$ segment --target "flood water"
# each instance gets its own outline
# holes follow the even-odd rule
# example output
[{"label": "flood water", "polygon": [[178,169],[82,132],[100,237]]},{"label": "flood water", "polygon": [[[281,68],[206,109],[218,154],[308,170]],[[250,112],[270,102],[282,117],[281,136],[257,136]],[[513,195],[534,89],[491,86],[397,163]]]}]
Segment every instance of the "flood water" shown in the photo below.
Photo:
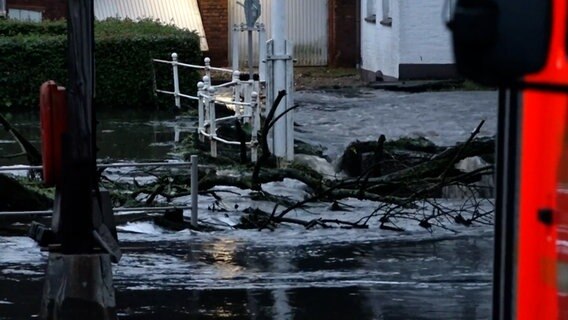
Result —
[{"label": "flood water", "polygon": [[[175,116],[168,112],[146,112],[142,113],[126,112],[104,112],[98,115],[99,124],[97,128],[97,143],[99,150],[99,158],[110,158],[118,160],[147,160],[172,158],[168,154],[174,145]],[[12,125],[40,150],[40,132],[39,115],[34,113],[12,114],[7,117]],[[6,131],[0,130],[0,155],[9,155],[21,152],[19,146]],[[0,159],[0,165],[25,163],[25,158],[15,158],[13,159]]]},{"label": "flood water", "polygon": [[[283,225],[274,231],[234,230],[231,226],[238,221],[239,211],[211,212],[208,208],[216,199],[205,194],[199,198],[200,220],[227,225],[223,230],[211,233],[165,231],[149,221],[120,226],[119,238],[125,254],[121,262],[113,267],[119,319],[465,319],[490,319],[493,238],[491,226],[476,225],[472,227],[452,226],[455,232],[437,228],[429,232],[408,221],[399,222],[407,231],[401,233],[378,229],[378,221],[372,221],[368,230],[320,229],[308,231],[299,226]],[[332,160],[349,141],[374,139],[381,134],[394,138],[404,135],[423,135],[439,144],[449,145],[466,139],[481,119],[488,120],[481,135],[495,134],[496,92],[453,92],[406,94],[370,90],[354,96],[316,92],[300,92],[295,99],[303,106],[296,114],[297,138],[326,146],[326,155]],[[30,239],[18,237],[0,237],[0,319],[27,319],[37,317],[47,254],[41,251]],[[156,159],[171,158],[175,122],[170,114],[128,115],[105,114],[101,116],[101,156],[116,159]],[[304,210],[291,213],[290,217],[302,218],[323,216],[354,221],[369,214],[377,207],[375,202],[348,199],[344,201],[352,209],[347,212],[330,212],[328,204],[313,204]],[[226,188],[227,194],[222,196],[226,208],[254,206],[266,209],[272,205],[253,201],[248,190]],[[267,192],[284,194],[294,200],[301,200],[307,191],[299,182],[285,181],[262,186]],[[21,115],[12,120],[22,132],[31,136],[38,130],[35,117]],[[17,147],[3,131],[0,135],[0,154],[17,152]],[[188,199],[177,199],[177,204],[184,204]]]},{"label": "flood water", "polygon": [[[388,241],[367,241],[352,243],[330,243],[262,246],[245,242],[236,242],[221,238],[215,241],[194,241],[124,242],[125,258],[115,269],[115,286],[120,319],[217,319],[222,318],[245,319],[487,319],[490,315],[492,240],[487,236],[470,236],[462,239],[407,241],[395,243]],[[3,319],[28,319],[38,312],[44,264],[34,261],[35,267],[31,268],[23,262],[2,264],[4,268],[0,277],[0,309]]]}]

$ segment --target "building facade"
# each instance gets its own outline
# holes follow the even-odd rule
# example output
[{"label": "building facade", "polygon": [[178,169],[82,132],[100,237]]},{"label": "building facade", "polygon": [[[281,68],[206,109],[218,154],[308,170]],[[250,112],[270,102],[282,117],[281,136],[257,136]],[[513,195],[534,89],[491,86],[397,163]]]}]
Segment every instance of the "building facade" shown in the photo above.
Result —
[{"label": "building facade", "polygon": [[449,15],[449,8],[444,7],[443,1],[435,0],[362,0],[361,11],[361,65],[362,75],[365,80],[372,81],[383,79],[424,79],[447,78],[456,76],[450,33],[444,22],[444,17]]},{"label": "building facade", "polygon": [[[304,14],[304,19],[292,22],[300,24],[295,26],[296,34],[298,38],[308,35],[317,31],[317,34],[311,34],[312,38],[317,38],[317,46],[313,47],[306,46],[310,49],[318,48],[319,59],[307,60],[306,65],[327,65],[332,66],[355,67],[359,60],[359,1],[349,0],[316,0],[321,6],[314,6],[314,1],[296,0],[289,0],[296,3],[292,13]],[[202,25],[195,28],[206,41],[202,41],[202,48],[207,51],[203,53],[213,59],[215,65],[229,65],[230,49],[229,51],[232,25],[231,17],[235,17],[234,13],[237,0],[186,0],[191,3],[196,1]],[[0,0],[6,2],[6,11],[9,18],[35,21],[60,19],[66,16],[67,0]],[[171,3],[161,0],[95,0],[96,16],[100,16],[102,11],[106,11],[104,16],[113,16],[109,10],[123,10],[117,7],[129,7],[140,9],[139,3],[144,2],[149,11],[141,17],[151,17],[153,10],[158,10],[162,13],[170,12],[175,15],[175,9]],[[270,15],[268,0],[263,0],[267,8],[262,9],[265,17]],[[309,10],[319,10],[312,13],[320,18],[314,20],[305,14]],[[299,42],[297,49],[306,48],[305,42]],[[140,17],[130,17],[134,19]]]}]

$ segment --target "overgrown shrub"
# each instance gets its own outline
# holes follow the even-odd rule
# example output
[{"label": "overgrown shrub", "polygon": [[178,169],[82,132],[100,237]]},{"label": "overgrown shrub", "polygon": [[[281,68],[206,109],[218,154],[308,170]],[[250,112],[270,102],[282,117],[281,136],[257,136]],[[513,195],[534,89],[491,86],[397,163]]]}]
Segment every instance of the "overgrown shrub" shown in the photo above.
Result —
[{"label": "overgrown shrub", "polygon": [[[173,105],[173,96],[154,95],[154,79],[158,88],[173,91],[171,66],[152,63],[152,58],[170,60],[171,52],[177,52],[181,62],[198,63],[201,59],[198,36],[192,32],[149,20],[137,22],[110,19],[95,24],[95,55],[96,95],[95,104],[97,108],[143,108],[168,107]],[[21,111],[37,108],[39,99],[38,89],[42,82],[52,79],[63,85],[67,85],[66,52],[67,42],[66,25],[63,21],[36,23],[7,21],[0,21],[0,53],[0,110]],[[181,90],[185,93],[194,93],[198,73],[182,68],[179,73]]]}]

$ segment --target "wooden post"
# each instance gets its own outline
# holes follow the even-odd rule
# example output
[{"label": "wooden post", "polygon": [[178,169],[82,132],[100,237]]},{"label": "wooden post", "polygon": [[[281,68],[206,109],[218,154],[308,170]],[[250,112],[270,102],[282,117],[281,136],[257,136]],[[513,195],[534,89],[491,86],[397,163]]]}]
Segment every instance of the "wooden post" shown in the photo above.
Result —
[{"label": "wooden post", "polygon": [[[93,319],[109,320],[116,319],[114,290],[112,286],[111,255],[102,252],[117,247],[108,226],[104,226],[105,216],[94,219],[95,213],[102,214],[106,207],[100,192],[97,187],[95,135],[95,121],[93,105],[94,87],[94,13],[93,0],[68,0],[68,66],[69,82],[67,86],[67,108],[68,130],[63,136],[62,163],[63,161],[62,181],[56,188],[55,206],[52,221],[52,228],[61,244],[60,250],[50,252],[47,268],[40,318],[50,320]],[[119,250],[112,257],[116,262],[120,257]]]},{"label": "wooden post", "polygon": [[96,254],[74,255],[51,253],[48,260],[48,265],[41,309],[40,318],[50,320],[72,320],[76,319],[87,320],[104,320],[117,319],[116,314],[115,296],[112,284],[111,258],[106,254]]}]

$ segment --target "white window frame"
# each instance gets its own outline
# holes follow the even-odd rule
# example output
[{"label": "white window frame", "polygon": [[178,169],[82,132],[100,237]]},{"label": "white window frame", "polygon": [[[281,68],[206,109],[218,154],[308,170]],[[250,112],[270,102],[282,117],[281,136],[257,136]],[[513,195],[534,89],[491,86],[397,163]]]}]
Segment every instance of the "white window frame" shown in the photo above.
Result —
[{"label": "white window frame", "polygon": [[366,21],[372,23],[376,23],[376,6],[375,4],[376,0],[366,0],[366,15],[364,19]]},{"label": "white window frame", "polygon": [[390,27],[391,25],[392,27],[392,20],[390,12],[390,1],[392,0],[382,0],[382,18],[380,22],[381,25]]}]

